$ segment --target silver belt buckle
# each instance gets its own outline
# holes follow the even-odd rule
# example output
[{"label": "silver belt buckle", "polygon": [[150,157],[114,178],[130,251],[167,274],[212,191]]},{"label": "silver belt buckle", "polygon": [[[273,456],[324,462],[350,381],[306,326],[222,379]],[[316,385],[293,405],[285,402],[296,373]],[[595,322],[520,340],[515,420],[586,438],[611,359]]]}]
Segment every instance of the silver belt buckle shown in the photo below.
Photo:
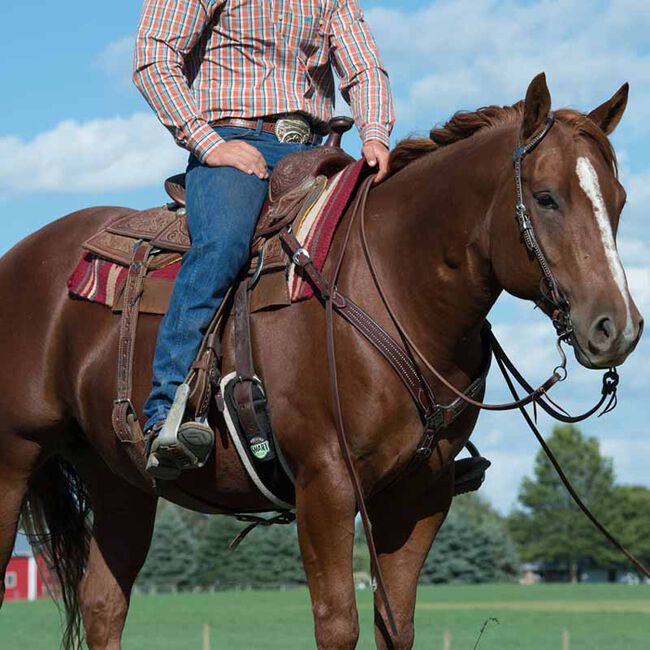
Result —
[{"label": "silver belt buckle", "polygon": [[311,138],[311,129],[309,123],[304,119],[297,117],[279,118],[275,125],[275,134],[279,141],[283,143],[288,143],[307,144]]}]

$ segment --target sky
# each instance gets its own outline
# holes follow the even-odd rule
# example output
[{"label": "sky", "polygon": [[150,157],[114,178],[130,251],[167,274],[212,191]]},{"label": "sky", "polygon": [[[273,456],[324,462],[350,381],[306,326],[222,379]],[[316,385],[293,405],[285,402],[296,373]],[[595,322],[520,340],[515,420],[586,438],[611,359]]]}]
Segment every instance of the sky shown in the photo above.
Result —
[{"label": "sky", "polygon": [[[362,0],[367,20],[376,38],[395,93],[397,121],[392,141],[414,133],[423,134],[458,110],[493,104],[510,104],[522,98],[533,75],[545,70],[555,108],[567,106],[589,111],[611,96],[625,80],[631,82],[629,109],[613,137],[628,198],[617,241],[636,303],[646,318],[650,313],[650,236],[646,206],[650,197],[650,11],[644,0]],[[138,2],[123,0],[101,3],[73,0],[61,3],[26,0],[1,4],[0,76],[4,95],[0,107],[0,255],[30,232],[71,211],[93,205],[125,205],[141,209],[166,202],[161,180],[183,169],[187,158],[158,123],[130,80],[132,47],[140,9]],[[581,425],[584,432],[600,439],[602,451],[613,458],[618,482],[650,485],[648,423],[650,419],[650,343],[648,334],[621,370],[620,405],[614,413]],[[515,505],[521,478],[531,472],[537,446],[519,415],[482,413],[472,439],[493,463],[482,492],[500,511],[507,512]],[[505,348],[533,383],[544,381],[556,364],[552,326],[531,305],[505,296],[489,316]],[[579,411],[591,406],[600,393],[600,374],[571,363],[569,378],[555,394],[570,410]],[[508,398],[500,376],[491,374],[487,399],[500,400]],[[347,136],[346,148],[354,155],[359,155],[359,138]],[[542,429],[549,433],[552,423],[541,417]]]}]

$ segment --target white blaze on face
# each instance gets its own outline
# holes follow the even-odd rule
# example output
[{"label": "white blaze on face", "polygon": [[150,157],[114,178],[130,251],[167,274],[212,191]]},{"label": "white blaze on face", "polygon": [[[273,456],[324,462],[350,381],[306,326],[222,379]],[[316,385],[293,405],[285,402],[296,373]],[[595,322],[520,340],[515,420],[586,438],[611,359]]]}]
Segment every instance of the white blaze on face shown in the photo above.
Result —
[{"label": "white blaze on face", "polygon": [[620,290],[627,312],[626,326],[623,334],[628,339],[632,337],[633,331],[633,325],[630,306],[631,301],[625,273],[620,260],[606,207],[599,183],[597,172],[588,158],[584,157],[578,157],[576,170],[580,186],[592,203],[594,214],[601,236],[608,265],[614,280]]}]

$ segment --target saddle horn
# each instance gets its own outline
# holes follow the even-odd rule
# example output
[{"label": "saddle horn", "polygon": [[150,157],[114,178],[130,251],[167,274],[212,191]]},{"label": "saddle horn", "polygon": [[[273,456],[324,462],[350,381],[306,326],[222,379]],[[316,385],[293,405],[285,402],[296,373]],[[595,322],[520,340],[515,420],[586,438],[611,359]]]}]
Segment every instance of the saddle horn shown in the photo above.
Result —
[{"label": "saddle horn", "polygon": [[340,148],[343,135],[353,127],[355,121],[351,118],[346,116],[336,116],[329,121],[329,135],[324,145],[327,147],[336,147]]}]

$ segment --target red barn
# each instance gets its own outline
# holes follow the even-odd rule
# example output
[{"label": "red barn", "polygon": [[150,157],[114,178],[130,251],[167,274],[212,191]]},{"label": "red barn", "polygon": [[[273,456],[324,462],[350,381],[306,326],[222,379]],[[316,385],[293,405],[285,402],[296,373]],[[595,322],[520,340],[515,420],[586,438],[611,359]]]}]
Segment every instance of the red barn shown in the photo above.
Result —
[{"label": "red barn", "polygon": [[46,596],[46,587],[43,579],[46,569],[42,561],[34,556],[28,541],[24,536],[18,535],[13,554],[9,562],[5,576],[5,600],[34,600]]}]

